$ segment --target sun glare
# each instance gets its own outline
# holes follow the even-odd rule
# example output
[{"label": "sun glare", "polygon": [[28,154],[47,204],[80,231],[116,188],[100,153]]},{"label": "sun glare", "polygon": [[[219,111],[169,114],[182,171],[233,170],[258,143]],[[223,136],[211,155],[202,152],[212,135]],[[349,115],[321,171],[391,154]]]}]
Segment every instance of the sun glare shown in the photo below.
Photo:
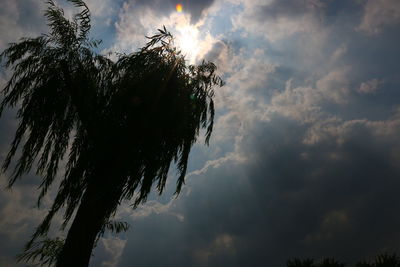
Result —
[{"label": "sun glare", "polygon": [[177,4],[176,7],[176,11],[178,12],[182,12],[183,11],[183,7],[182,4]]},{"label": "sun glare", "polygon": [[199,50],[199,47],[200,43],[198,38],[199,32],[197,28],[193,26],[189,25],[186,26],[181,28],[178,28],[179,35],[177,37],[177,44],[182,53],[183,53],[192,64],[195,60]]},{"label": "sun glare", "polygon": [[176,4],[176,11],[170,17],[170,23],[174,26],[173,34],[175,37],[175,44],[185,57],[185,58],[190,64],[194,64],[198,58],[204,51],[208,46],[205,42],[206,40],[201,39],[202,34],[200,33],[201,23],[193,24],[191,22],[191,14],[183,11],[183,7],[182,4]]}]

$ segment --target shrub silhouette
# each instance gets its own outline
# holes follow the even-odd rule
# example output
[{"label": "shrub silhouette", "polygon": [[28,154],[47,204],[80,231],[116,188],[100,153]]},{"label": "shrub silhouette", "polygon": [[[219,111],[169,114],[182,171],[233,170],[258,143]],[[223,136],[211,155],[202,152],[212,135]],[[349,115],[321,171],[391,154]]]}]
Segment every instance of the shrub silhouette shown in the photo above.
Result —
[{"label": "shrub silhouette", "polygon": [[[369,262],[363,261],[356,264],[356,267],[400,267],[400,258],[395,254],[384,253],[379,255],[375,257],[375,259]],[[335,260],[331,258],[326,258],[317,263],[312,259],[305,259],[303,260],[299,259],[289,260],[287,263],[287,267],[344,267],[345,264]]]},{"label": "shrub silhouette", "polygon": [[369,262],[365,262],[365,261],[358,263],[357,263],[356,267],[400,267],[400,256],[399,258],[396,254],[392,254],[384,253],[385,254],[381,254],[375,257],[375,259]]},{"label": "shrub silhouette", "polygon": [[326,258],[317,263],[312,259],[306,259],[302,260],[298,259],[290,260],[287,262],[287,267],[343,267],[346,265],[330,258]]}]

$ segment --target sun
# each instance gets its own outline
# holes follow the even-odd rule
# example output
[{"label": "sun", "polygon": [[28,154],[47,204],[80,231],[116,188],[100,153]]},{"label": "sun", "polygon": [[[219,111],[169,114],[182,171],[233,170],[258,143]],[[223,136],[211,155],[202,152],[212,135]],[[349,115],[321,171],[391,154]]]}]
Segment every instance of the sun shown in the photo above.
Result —
[{"label": "sun", "polygon": [[200,49],[199,30],[194,26],[190,25],[186,25],[177,29],[178,33],[177,40],[177,45],[180,50],[190,63],[194,63]]},{"label": "sun", "polygon": [[176,11],[178,12],[173,12],[170,18],[170,22],[173,26],[173,34],[175,37],[175,44],[184,56],[186,60],[188,60],[190,64],[194,64],[201,53],[202,49],[204,45],[204,40],[201,40],[201,36],[203,36],[200,31],[202,24],[199,23],[195,24],[191,24],[191,17],[190,13],[183,11],[183,4],[176,4]]}]

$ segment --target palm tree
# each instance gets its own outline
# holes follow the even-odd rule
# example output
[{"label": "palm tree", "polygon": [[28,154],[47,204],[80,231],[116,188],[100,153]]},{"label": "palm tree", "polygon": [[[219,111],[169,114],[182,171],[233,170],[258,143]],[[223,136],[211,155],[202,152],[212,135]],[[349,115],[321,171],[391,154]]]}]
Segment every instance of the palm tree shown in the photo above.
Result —
[{"label": "palm tree", "polygon": [[[203,62],[198,66],[187,66],[184,58],[174,46],[171,34],[164,28],[158,31],[141,50],[128,55],[119,55],[116,62],[94,51],[100,41],[89,39],[90,21],[89,9],[82,0],[67,0],[82,10],[71,20],[64,18],[63,10],[50,0],[45,14],[51,33],[35,38],[26,38],[9,46],[0,56],[6,66],[14,71],[3,91],[4,97],[0,107],[0,112],[7,107],[17,107],[19,124],[9,152],[3,164],[3,171],[8,169],[13,158],[20,147],[21,153],[9,180],[10,187],[37,162],[36,173],[42,176],[41,191],[38,200],[38,206],[59,172],[62,180],[52,206],[43,221],[37,228],[25,249],[29,249],[37,238],[46,236],[53,217],[60,209],[64,208],[62,230],[67,226],[74,214],[66,239],[58,256],[56,266],[87,266],[95,240],[123,200],[132,200],[134,207],[144,202],[154,183],[159,193],[163,192],[171,163],[175,162],[179,175],[177,180],[176,195],[180,192],[186,172],[189,153],[200,132],[204,127],[207,145],[213,128],[214,107],[213,100],[213,88],[224,84],[215,73],[216,67],[212,62]],[[58,172],[60,162],[66,154],[68,158],[65,170]]]}]

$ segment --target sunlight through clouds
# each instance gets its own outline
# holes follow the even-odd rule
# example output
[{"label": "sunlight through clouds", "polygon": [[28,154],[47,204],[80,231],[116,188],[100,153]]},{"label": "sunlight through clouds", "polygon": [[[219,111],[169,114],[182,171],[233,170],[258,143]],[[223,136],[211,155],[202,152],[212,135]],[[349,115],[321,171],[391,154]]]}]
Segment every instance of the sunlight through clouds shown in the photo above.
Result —
[{"label": "sunlight through clouds", "polygon": [[208,29],[204,26],[204,21],[201,21],[195,24],[192,24],[190,14],[186,13],[184,11],[180,12],[171,14],[165,24],[167,28],[171,31],[175,38],[175,44],[189,62],[191,65],[202,59],[212,48],[217,39],[210,34]]},{"label": "sunlight through clouds", "polygon": [[174,9],[170,9],[169,14],[159,14],[157,10],[151,8],[145,7],[139,12],[137,6],[132,2],[126,2],[123,6],[119,15],[119,19],[115,25],[117,31],[116,35],[116,39],[113,46],[110,50],[122,50],[130,53],[143,45],[143,36],[151,36],[155,34],[156,30],[165,26],[168,31],[175,37],[174,43],[191,65],[202,59],[212,48],[214,44],[218,42],[217,38],[210,34],[209,24],[206,24],[204,18],[199,20],[195,23],[192,22],[191,13],[185,10],[185,7],[181,4],[177,4]]}]

